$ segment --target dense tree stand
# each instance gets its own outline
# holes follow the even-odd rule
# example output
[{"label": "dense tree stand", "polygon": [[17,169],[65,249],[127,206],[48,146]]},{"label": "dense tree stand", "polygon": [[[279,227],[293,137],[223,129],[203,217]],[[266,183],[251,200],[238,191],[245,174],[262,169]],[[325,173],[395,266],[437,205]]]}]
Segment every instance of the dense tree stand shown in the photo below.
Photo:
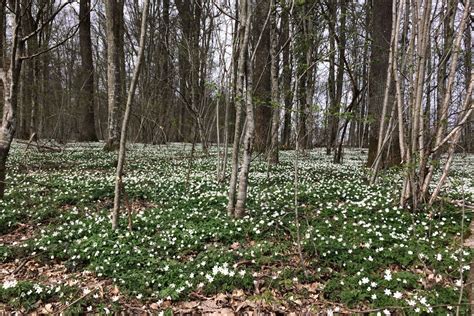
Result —
[{"label": "dense tree stand", "polygon": [[114,0],[94,1],[0,0],[0,314],[151,314],[165,314],[426,315],[473,315],[472,294],[474,198],[474,125],[472,49],[472,1],[394,0],[233,0]]}]

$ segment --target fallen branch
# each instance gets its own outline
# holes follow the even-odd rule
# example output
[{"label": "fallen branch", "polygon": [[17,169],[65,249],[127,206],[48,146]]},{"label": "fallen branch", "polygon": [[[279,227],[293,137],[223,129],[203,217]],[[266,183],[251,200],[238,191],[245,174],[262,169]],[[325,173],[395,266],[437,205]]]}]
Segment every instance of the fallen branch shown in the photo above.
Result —
[{"label": "fallen branch", "polygon": [[25,150],[26,152],[29,148],[32,142],[35,141],[38,145],[38,141],[36,133],[33,133],[28,141],[28,142],[27,146]]},{"label": "fallen branch", "polygon": [[29,147],[30,146],[34,146],[38,149],[43,149],[48,150],[54,152],[62,152],[62,149],[45,145],[41,145],[37,143],[33,143],[30,141],[16,140],[17,143],[27,145],[27,150]]},{"label": "fallen branch", "polygon": [[437,197],[437,200],[444,201],[448,203],[452,204],[456,206],[463,207],[467,209],[474,210],[474,205],[471,204],[467,204],[466,201],[462,200],[456,200],[445,197]]},{"label": "fallen branch", "polygon": [[61,314],[72,306],[80,301],[91,294],[97,291],[99,289],[98,287],[83,295],[68,305],[67,305],[57,312],[58,316],[59,315]]},{"label": "fallen branch", "polygon": [[38,254],[32,255],[24,259],[20,264],[14,271],[9,274],[14,275],[17,273],[32,259],[38,256],[39,256],[39,252]]},{"label": "fallen branch", "polygon": [[196,292],[191,292],[190,295],[191,296],[195,297],[202,300],[208,300],[212,299]]}]

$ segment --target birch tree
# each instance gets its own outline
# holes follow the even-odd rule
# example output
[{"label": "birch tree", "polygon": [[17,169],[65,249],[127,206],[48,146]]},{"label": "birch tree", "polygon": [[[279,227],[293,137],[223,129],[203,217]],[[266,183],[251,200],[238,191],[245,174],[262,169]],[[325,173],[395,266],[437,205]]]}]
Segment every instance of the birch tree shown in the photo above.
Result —
[{"label": "birch tree", "polygon": [[[431,105],[427,93],[431,92],[426,89],[428,76],[427,72],[428,60],[430,53],[430,32],[432,28],[433,18],[437,13],[430,0],[418,0],[405,7],[406,1],[398,1],[396,8],[394,3],[393,18],[394,22],[391,44],[391,55],[389,65],[393,72],[396,100],[396,114],[396,120],[391,116],[386,128],[381,120],[380,127],[378,151],[376,161],[381,156],[383,151],[396,127],[398,127],[398,139],[402,162],[404,169],[404,178],[400,196],[400,204],[404,206],[409,205],[415,210],[426,204],[433,204],[437,197],[449,171],[455,149],[459,141],[462,128],[467,121],[472,112],[472,82],[464,86],[466,90],[461,94],[464,100],[460,108],[456,109],[453,99],[453,92],[456,76],[458,63],[461,57],[460,53],[463,33],[468,24],[471,2],[464,2],[457,27],[457,33],[453,36],[446,36],[444,47],[450,47],[451,53],[450,57],[451,61],[447,70],[447,77],[440,80],[438,75],[439,84],[444,85],[443,92],[436,104],[438,113],[435,121],[431,125],[428,115]],[[430,189],[434,175],[437,170],[441,170],[441,176],[431,193]],[[447,157],[442,164],[441,155],[449,142]],[[411,27],[409,31],[402,34],[406,38],[399,41],[400,31],[406,29],[406,25]],[[388,95],[390,91],[386,87],[383,107],[387,108]],[[456,123],[449,129],[448,123],[450,119]],[[442,63],[437,66],[444,72]],[[377,163],[373,172],[377,173]],[[450,112],[455,114],[449,119]],[[457,10],[450,14],[457,15]]]},{"label": "birch tree", "polygon": [[16,115],[18,100],[19,83],[22,61],[21,55],[24,49],[24,39],[20,37],[21,25],[21,5],[19,0],[13,2],[12,8],[14,16],[11,30],[12,38],[10,50],[10,57],[7,63],[2,61],[2,67],[0,71],[0,80],[2,81],[4,90],[2,119],[0,129],[0,198],[4,197],[6,182],[6,165],[12,141],[16,131]]},{"label": "birch tree", "polygon": [[[254,5],[253,0],[241,0],[239,3],[239,20],[238,51],[239,55],[237,63],[236,102],[236,111],[235,130],[232,157],[232,167],[229,187],[227,211],[229,216],[239,218],[244,216],[247,194],[248,176],[251,156],[253,149],[253,142],[255,135],[255,131],[252,94],[252,65],[249,50],[249,40],[251,25],[252,12]],[[244,137],[243,152],[244,150],[239,174],[239,155],[240,127],[244,105],[247,113],[247,119]]]},{"label": "birch tree", "polygon": [[[54,8],[49,16],[44,17],[42,22],[37,25],[37,27],[26,33],[23,28],[25,7],[22,0],[10,1],[10,12],[12,15],[11,24],[4,24],[0,25],[1,33],[11,35],[9,54],[10,53],[9,59],[3,58],[0,62],[0,80],[3,86],[3,104],[0,129],[0,198],[4,197],[6,185],[6,165],[10,150],[11,144],[17,130],[17,119],[21,73],[23,62],[37,57],[63,44],[71,37],[68,37],[58,42],[55,46],[28,52],[24,49],[27,41],[42,31],[53,22],[54,18],[66,7],[71,4],[68,2],[60,4]],[[9,27],[5,31],[4,27]]]},{"label": "birch tree", "polygon": [[[336,146],[338,136],[339,124],[340,107],[343,91],[344,69],[345,69],[344,65],[346,46],[346,28],[347,0],[340,0],[341,11],[339,15],[339,34],[336,33],[337,10],[336,1],[334,0],[328,1],[326,18],[328,21],[330,48],[329,46],[329,63],[330,65],[328,83],[329,96],[328,125],[328,133],[326,153],[329,155]],[[336,51],[337,53],[337,73],[335,69],[336,61]]]}]

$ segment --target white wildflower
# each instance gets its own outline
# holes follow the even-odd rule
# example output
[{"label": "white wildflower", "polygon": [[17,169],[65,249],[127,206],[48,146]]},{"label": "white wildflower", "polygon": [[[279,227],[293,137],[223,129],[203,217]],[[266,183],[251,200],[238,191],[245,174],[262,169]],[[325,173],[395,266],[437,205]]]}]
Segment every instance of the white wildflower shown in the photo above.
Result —
[{"label": "white wildflower", "polygon": [[5,281],[4,281],[3,285],[3,289],[6,289],[16,287],[16,286],[18,282],[15,280],[7,280]]}]

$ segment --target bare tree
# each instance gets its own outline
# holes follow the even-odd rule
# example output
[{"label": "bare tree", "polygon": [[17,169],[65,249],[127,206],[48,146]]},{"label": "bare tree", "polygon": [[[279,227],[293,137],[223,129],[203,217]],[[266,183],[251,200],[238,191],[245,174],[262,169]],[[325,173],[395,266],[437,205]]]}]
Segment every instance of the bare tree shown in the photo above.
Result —
[{"label": "bare tree", "polygon": [[270,67],[271,61],[270,51],[271,41],[270,19],[271,6],[269,0],[256,0],[255,10],[252,21],[252,33],[251,41],[255,51],[255,56],[253,69],[253,73],[255,109],[255,150],[258,152],[265,152],[270,146],[270,136],[272,123],[271,88],[271,71]]},{"label": "bare tree", "polygon": [[289,1],[283,1],[281,17],[280,38],[280,44],[282,47],[282,91],[285,111],[284,112],[282,135],[282,145],[287,148],[290,147],[291,133],[292,98],[291,83],[291,79],[292,68],[290,52],[290,14]]},{"label": "bare tree", "polygon": [[293,117],[295,124],[295,142],[299,142],[298,147],[303,153],[305,149],[312,147],[313,142],[312,138],[314,123],[313,111],[312,107],[314,98],[315,86],[315,78],[317,66],[316,55],[318,50],[319,40],[319,32],[315,31],[317,23],[316,4],[306,2],[296,4],[292,10],[294,18],[292,27],[294,34],[292,44],[292,50],[295,70],[293,84],[293,92],[295,105]]},{"label": "bare tree", "polygon": [[269,158],[269,161],[274,164],[278,163],[279,159],[279,137],[280,115],[279,89],[278,63],[278,49],[277,10],[275,0],[271,0],[270,9],[272,10],[270,19],[271,21],[270,26],[271,30],[270,35],[270,40],[271,44],[270,46],[271,64],[270,68],[271,72],[271,99],[272,109],[271,142]]},{"label": "bare tree", "polygon": [[119,146],[119,134],[120,106],[122,90],[122,83],[124,74],[122,71],[123,67],[121,64],[123,61],[120,55],[121,40],[122,34],[121,30],[124,26],[120,24],[123,20],[123,10],[124,0],[106,0],[105,4],[106,10],[106,26],[107,48],[107,67],[108,121],[107,126],[108,134],[104,150],[116,150]]},{"label": "bare tree", "polygon": [[[336,4],[336,0],[329,0],[327,6],[328,13],[325,15],[328,21],[330,46],[329,49],[329,60],[330,64],[328,84],[329,96],[328,126],[328,131],[327,148],[326,153],[329,155],[336,145],[337,141],[339,127],[340,103],[341,105],[344,74],[344,65],[346,45],[346,24],[347,2],[346,0],[340,0],[341,11],[339,17],[339,34],[336,33],[337,8]],[[337,63],[337,72],[335,71],[336,61],[336,50],[338,56]],[[336,41],[338,45],[336,49]]]},{"label": "bare tree", "polygon": [[10,1],[10,8],[13,18],[8,30],[3,29],[7,24],[0,25],[2,34],[8,34],[11,36],[10,55],[7,61],[2,59],[0,66],[0,79],[3,84],[3,100],[2,119],[0,127],[0,198],[4,197],[6,182],[6,166],[11,144],[17,128],[17,115],[22,64],[24,60],[30,60],[56,48],[64,44],[70,37],[67,37],[53,46],[39,50],[35,52],[25,50],[26,42],[44,30],[65,7],[69,5],[69,2],[60,4],[33,29],[29,32],[25,32],[23,23],[25,8],[22,0]]},{"label": "bare tree", "polygon": [[440,52],[438,69],[437,74],[437,90],[438,94],[436,115],[437,115],[435,123],[440,124],[444,127],[446,125],[443,120],[442,101],[446,92],[447,76],[447,66],[449,65],[452,55],[452,44],[454,36],[454,24],[457,2],[456,0],[447,0],[442,2],[443,8],[442,12],[443,14],[442,29],[443,27],[442,46]]},{"label": "bare tree", "polygon": [[[471,24],[471,27],[467,27],[465,31],[464,42],[464,79],[466,83],[466,87],[468,87],[468,83],[472,81],[472,38],[471,34],[473,26]],[[463,145],[466,151],[470,153],[474,152],[474,116],[471,112],[471,116],[467,120],[463,135]]]},{"label": "bare tree", "polygon": [[[393,11],[393,21],[391,59],[396,95],[396,110],[393,108],[386,129],[381,120],[380,124],[379,143],[376,161],[379,159],[393,132],[398,126],[398,139],[401,156],[404,167],[404,179],[400,197],[400,205],[409,205],[415,209],[424,203],[433,204],[446,178],[453,158],[454,149],[459,141],[462,128],[472,111],[472,81],[467,88],[463,105],[455,111],[456,106],[453,100],[453,92],[460,52],[462,37],[469,19],[470,2],[465,2],[463,12],[458,24],[456,36],[449,36],[444,38],[451,51],[451,59],[441,99],[437,104],[438,114],[431,130],[428,116],[430,103],[427,95],[431,91],[426,89],[427,73],[427,66],[433,67],[428,61],[430,54],[429,35],[436,11],[431,8],[432,2],[428,0],[414,2],[404,10],[405,1],[400,1],[397,9]],[[432,194],[429,190],[435,172],[440,166],[442,170],[442,175]],[[445,146],[450,141],[447,160],[441,165],[441,155]],[[401,42],[398,35],[403,28],[401,21],[406,25],[413,26],[407,34],[403,33]],[[448,124],[448,115],[453,112],[455,116],[451,117],[455,124],[449,131]],[[389,89],[385,88],[384,107],[387,108]],[[397,122],[394,118],[396,112]],[[378,169],[376,164],[374,172]],[[405,42],[409,43],[405,48]]]},{"label": "bare tree", "polygon": [[[255,53],[249,58],[248,54],[246,58],[246,85],[243,97],[245,97],[246,113],[246,126],[243,144],[243,155],[240,170],[237,197],[235,207],[235,218],[241,218],[245,215],[245,211],[247,196],[247,189],[251,157],[253,150],[255,135],[255,123],[253,97],[253,64]],[[253,0],[247,0],[246,9],[248,10],[244,16],[250,17],[253,9],[254,9]]]},{"label": "bare tree", "polygon": [[[367,165],[371,166],[374,162],[377,153],[379,140],[379,125],[387,121],[390,109],[393,102],[393,90],[390,85],[391,75],[387,76],[391,38],[392,26],[392,8],[393,0],[380,0],[378,1],[372,1],[373,5],[371,11],[371,23],[370,28],[371,32],[370,63],[368,91],[368,112],[370,123],[368,139],[369,139],[368,158]],[[383,111],[384,98],[386,94],[388,97],[388,101],[389,110]],[[384,92],[388,86],[388,95]]]},{"label": "bare tree", "polygon": [[116,175],[114,199],[114,205],[112,215],[112,229],[117,229],[118,227],[120,203],[122,190],[125,190],[122,178],[123,178],[123,171],[125,162],[126,144],[127,130],[134,96],[139,77],[144,54],[145,46],[146,29],[147,23],[146,23],[148,11],[149,0],[144,0],[142,12],[142,18],[140,32],[140,36],[138,56],[135,66],[131,83],[129,88],[123,121],[121,130],[119,151],[118,156],[118,161],[116,171]]},{"label": "bare tree", "polygon": [[[434,147],[430,152],[427,149],[428,146],[420,146],[420,183],[414,190],[419,190],[419,194],[414,193],[414,198],[418,197],[418,201],[425,201],[435,168],[436,163],[431,163],[427,168],[429,158],[433,158],[434,162],[439,159],[439,152],[444,141],[445,125],[447,121],[449,110],[451,104],[452,92],[456,74],[456,70],[459,59],[461,43],[463,34],[468,22],[471,6],[470,2],[464,3],[464,11],[460,23],[458,32],[456,36],[452,41],[452,47],[453,51],[452,58],[447,79],[445,92],[443,96],[441,105],[438,109],[441,113],[437,126],[435,134]],[[472,95],[469,94],[464,97],[468,100],[466,103],[465,110],[461,112],[460,117],[465,116],[468,118],[472,110]],[[455,145],[458,143],[459,139],[458,133],[449,133],[450,137],[455,137],[450,141]],[[422,137],[418,136],[419,144],[422,145]],[[462,122],[461,118],[459,121]]]},{"label": "bare tree", "polygon": [[13,2],[12,10],[14,15],[12,27],[12,38],[9,62],[3,64],[0,73],[0,80],[2,81],[4,89],[2,123],[0,127],[0,198],[4,198],[5,189],[6,185],[5,181],[6,175],[6,164],[11,145],[16,129],[16,114],[18,101],[19,83],[22,61],[21,55],[24,49],[24,41],[21,37],[21,5],[19,0]]},{"label": "bare tree", "polygon": [[94,109],[95,105],[94,98],[94,70],[92,53],[91,28],[90,14],[91,8],[91,4],[90,0],[80,0],[79,23],[80,50],[82,65],[81,82],[81,86],[79,102],[80,116],[79,141],[97,141],[97,136],[95,130],[95,120]]},{"label": "bare tree", "polygon": [[[238,218],[244,215],[247,192],[248,175],[253,143],[254,131],[252,94],[252,71],[251,60],[249,57],[249,34],[250,34],[253,0],[242,0],[239,2],[238,49],[239,56],[237,62],[236,103],[236,113],[235,128],[232,158],[232,167],[229,187],[227,211],[229,216]],[[245,131],[244,150],[244,155],[240,172],[238,174],[239,166],[239,150],[241,118],[244,105],[247,111],[247,122]]]}]

